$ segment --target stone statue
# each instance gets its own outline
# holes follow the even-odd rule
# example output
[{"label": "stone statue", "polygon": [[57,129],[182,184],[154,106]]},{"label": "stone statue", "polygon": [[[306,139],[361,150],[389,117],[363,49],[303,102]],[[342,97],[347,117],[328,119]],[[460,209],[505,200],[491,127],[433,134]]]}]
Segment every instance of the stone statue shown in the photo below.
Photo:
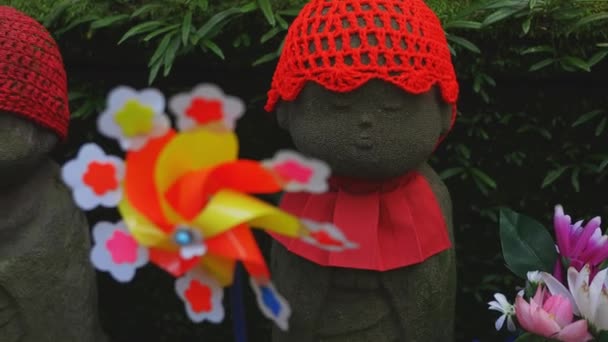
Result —
[{"label": "stone statue", "polygon": [[273,331],[273,341],[349,341],[453,341],[456,270],[453,244],[451,203],[448,191],[438,175],[425,163],[454,123],[458,87],[446,39],[438,19],[422,0],[350,0],[336,1],[314,0],[305,6],[290,28],[269,95],[268,112],[276,108],[279,125],[289,131],[296,147],[305,154],[326,161],[333,170],[329,193],[320,195],[286,194],[281,204],[284,209],[302,217],[333,222],[344,231],[348,238],[359,244],[360,249],[339,253],[315,254],[296,241],[275,237],[272,253],[272,270],[276,285],[293,307],[289,332]]},{"label": "stone statue", "polygon": [[90,247],[88,226],[85,217],[73,203],[71,195],[60,179],[60,168],[48,156],[59,140],[66,137],[69,115],[67,99],[67,81],[58,49],[47,31],[37,22],[12,8],[0,6],[0,316],[0,342],[90,342],[105,341],[98,319],[95,275],[88,257]]}]

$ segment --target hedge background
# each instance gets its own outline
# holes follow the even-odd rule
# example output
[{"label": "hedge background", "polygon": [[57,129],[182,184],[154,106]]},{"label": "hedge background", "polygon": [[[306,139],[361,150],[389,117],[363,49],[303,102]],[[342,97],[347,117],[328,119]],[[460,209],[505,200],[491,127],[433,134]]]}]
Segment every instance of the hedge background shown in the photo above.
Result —
[{"label": "hedge background", "polygon": [[[608,61],[608,1],[596,0],[501,0],[457,1],[427,0],[444,24],[461,84],[460,114],[455,129],[431,161],[445,180],[453,196],[459,272],[457,340],[499,341],[509,335],[493,331],[494,313],[488,312],[486,303],[497,290],[513,296],[519,283],[502,264],[496,210],[503,205],[535,217],[550,227],[553,206],[559,202],[576,217],[585,218],[600,215],[608,220],[608,126]],[[204,81],[218,84],[228,93],[244,98],[249,110],[238,126],[244,158],[269,158],[277,149],[290,146],[289,138],[262,109],[285,31],[304,0],[152,0],[148,1],[108,0],[0,0],[2,4],[17,7],[44,23],[55,36],[62,49],[70,80],[73,120],[70,141],[55,154],[59,162],[71,157],[84,140],[95,140],[107,150],[119,153],[116,145],[96,134],[94,122],[109,89],[121,83],[141,88],[151,84],[170,95]],[[227,341],[231,339],[230,321],[219,326],[190,324],[184,314],[170,277],[150,266],[139,273],[132,285],[118,285],[105,274],[99,274],[100,307],[104,326],[115,341]],[[248,325],[251,341],[268,341],[269,323],[260,316],[248,292]],[[90,215],[90,220],[116,219],[112,211],[99,210]],[[259,236],[262,245],[268,247],[268,238]]]}]

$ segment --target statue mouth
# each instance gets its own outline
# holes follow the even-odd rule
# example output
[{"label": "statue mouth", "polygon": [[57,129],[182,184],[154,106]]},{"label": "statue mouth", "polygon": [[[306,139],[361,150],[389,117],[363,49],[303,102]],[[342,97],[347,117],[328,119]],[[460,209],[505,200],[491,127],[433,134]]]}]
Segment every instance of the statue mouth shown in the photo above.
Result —
[{"label": "statue mouth", "polygon": [[374,144],[373,139],[368,135],[361,135],[355,144],[356,147],[363,150],[368,150],[373,148]]}]

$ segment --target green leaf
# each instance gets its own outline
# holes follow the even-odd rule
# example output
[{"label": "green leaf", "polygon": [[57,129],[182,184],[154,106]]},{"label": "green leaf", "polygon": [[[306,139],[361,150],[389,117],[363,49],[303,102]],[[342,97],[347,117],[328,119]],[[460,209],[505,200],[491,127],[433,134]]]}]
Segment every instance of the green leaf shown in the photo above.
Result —
[{"label": "green leaf", "polygon": [[597,128],[596,127],[595,134],[596,136],[600,136],[603,132],[605,128],[608,121],[608,118],[604,117],[601,121]]},{"label": "green leaf", "polygon": [[127,20],[129,16],[125,14],[119,14],[121,15],[117,15],[108,17],[94,21],[91,24],[91,28],[94,29],[98,29],[110,26],[119,22]]},{"label": "green leaf", "polygon": [[572,125],[572,127],[576,127],[585,123],[591,120],[597,116],[603,113],[603,110],[594,110],[592,111],[584,114],[579,117]]},{"label": "green leaf", "polygon": [[119,41],[118,44],[122,43],[126,40],[138,34],[143,34],[141,33],[149,32],[163,25],[164,23],[160,21],[149,21],[137,25],[128,30],[122,37]]},{"label": "green leaf", "polygon": [[55,32],[56,35],[60,35],[71,30],[76,27],[85,23],[94,21],[98,19],[99,18],[95,15],[88,15],[73,21],[67,26],[57,30]]},{"label": "green leaf", "polygon": [[546,176],[543,181],[541,188],[545,188],[553,183],[558,179],[559,179],[564,172],[570,167],[567,166],[562,166],[557,169],[550,171]]},{"label": "green leaf", "polygon": [[205,40],[202,42],[205,47],[206,47],[223,60],[225,60],[225,57],[223,52],[221,48],[212,41],[208,40]]},{"label": "green leaf", "polygon": [[443,171],[439,175],[442,180],[446,180],[450,178],[459,174],[463,173],[465,169],[464,167],[453,167],[455,168],[450,168]]},{"label": "green leaf", "polygon": [[522,30],[524,34],[528,34],[530,30],[532,19],[531,15],[530,17],[526,18],[522,24]]},{"label": "green leaf", "polygon": [[149,85],[151,85],[155,79],[156,78],[161,66],[163,65],[162,60],[159,60],[155,62],[150,70],[148,82]]},{"label": "green leaf", "polygon": [[448,40],[458,45],[462,46],[462,47],[475,53],[481,53],[480,49],[474,44],[468,40],[459,36],[449,35]]},{"label": "green leaf", "polygon": [[600,62],[607,56],[608,56],[608,50],[603,50],[596,53],[591,57],[587,63],[591,68]]},{"label": "green leaf", "polygon": [[516,13],[521,9],[518,8],[502,8],[498,10],[491,14],[482,22],[483,26],[487,26],[506,19]]},{"label": "green leaf", "polygon": [[597,339],[598,342],[608,342],[608,331],[601,331],[598,336]]},{"label": "green leaf", "polygon": [[264,34],[261,38],[260,41],[262,44],[273,38],[275,36],[280,32],[283,30],[279,27],[274,27],[269,31]]},{"label": "green leaf", "polygon": [[152,3],[154,4],[147,4],[140,7],[131,14],[131,18],[135,18],[142,15],[147,13],[155,9],[163,7],[161,6],[163,5],[156,3]]},{"label": "green leaf", "polygon": [[178,24],[174,24],[169,26],[161,28],[150,33],[143,38],[144,39],[142,40],[147,42],[156,37],[162,34],[172,31],[176,30],[180,25]]},{"label": "green leaf", "polygon": [[600,13],[596,13],[583,18],[578,21],[574,24],[567,30],[567,34],[568,34],[580,28],[593,22],[603,20],[607,20],[608,18],[608,12],[604,12]]},{"label": "green leaf", "polygon": [[293,8],[281,10],[277,11],[278,14],[292,17],[296,17],[301,11],[302,8],[300,7],[295,7],[297,8]]},{"label": "green leaf", "polygon": [[556,60],[552,58],[548,58],[536,63],[529,68],[529,71],[536,71],[546,67],[554,63],[555,61]]},{"label": "green leaf", "polygon": [[551,272],[557,258],[557,254],[554,246],[555,243],[549,233],[542,224],[531,218],[507,208],[500,209],[500,217],[499,221],[501,242],[503,256],[508,266],[516,275],[525,279],[527,272],[535,270]]},{"label": "green leaf", "polygon": [[254,1],[252,1],[247,4],[241,7],[240,9],[241,13],[248,13],[253,11],[257,9],[258,7],[256,2]]},{"label": "green leaf", "polygon": [[192,11],[188,11],[188,12],[184,18],[184,20],[181,27],[182,39],[182,43],[185,47],[188,43],[188,38],[189,38],[192,27],[192,15],[193,15]]},{"label": "green leaf", "polygon": [[53,9],[42,19],[42,23],[45,27],[49,28],[56,23],[56,22],[66,11],[71,5],[72,7],[72,2],[70,1],[64,1],[59,4],[53,7]]},{"label": "green leaf", "polygon": [[266,18],[266,19],[271,26],[275,26],[276,24],[276,19],[275,19],[270,0],[257,0],[259,6],[263,13]]},{"label": "green leaf", "polygon": [[165,53],[164,60],[164,67],[163,76],[168,76],[171,70],[178,51],[181,44],[181,40],[179,36],[175,35],[172,40]]},{"label": "green leaf", "polygon": [[171,40],[171,38],[172,34],[166,34],[159,44],[151,58],[150,58],[148,66],[152,66],[156,61],[161,60],[161,58],[165,53]]},{"label": "green leaf", "polygon": [[235,8],[231,8],[220,12],[216,14],[212,17],[197,31],[196,35],[198,40],[205,38],[208,33],[212,30],[218,25],[224,21],[237,14],[242,14],[241,9]]},{"label": "green leaf", "polygon": [[588,72],[591,71],[589,64],[585,61],[578,57],[572,56],[566,56],[561,58],[561,61],[565,63],[570,66],[576,67],[577,68]]},{"label": "green leaf", "polygon": [[497,189],[497,185],[495,181],[487,174],[481,170],[477,168],[471,168],[470,170],[473,176],[478,179],[486,185],[493,189]]},{"label": "green leaf", "polygon": [[449,22],[444,25],[444,29],[454,29],[458,28],[465,29],[479,29],[483,26],[482,25],[481,23],[476,21],[462,20],[454,20]]},{"label": "green leaf", "polygon": [[262,56],[255,61],[253,62],[252,66],[257,66],[266,63],[270,62],[276,59],[280,56],[280,53],[274,52],[273,52]]},{"label": "green leaf", "polygon": [[598,172],[603,172],[603,171],[608,165],[608,159],[607,159],[602,162],[601,163],[598,167]]},{"label": "green leaf", "polygon": [[283,19],[278,13],[276,16],[276,18],[277,22],[282,29],[284,30],[288,30],[289,26],[288,22]]},{"label": "green leaf", "polygon": [[522,55],[538,53],[543,53],[545,52],[550,53],[554,53],[554,48],[550,46],[546,45],[541,45],[532,47],[526,49],[521,52]]},{"label": "green leaf", "polygon": [[571,175],[571,182],[576,192],[580,192],[580,187],[579,178],[581,169],[577,167],[577,168],[574,169]]}]

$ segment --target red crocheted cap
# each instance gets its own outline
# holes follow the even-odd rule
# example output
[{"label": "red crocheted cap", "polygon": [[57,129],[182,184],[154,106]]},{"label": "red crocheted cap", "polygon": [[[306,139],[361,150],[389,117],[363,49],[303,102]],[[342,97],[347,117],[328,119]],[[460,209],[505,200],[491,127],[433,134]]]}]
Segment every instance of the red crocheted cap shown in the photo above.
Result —
[{"label": "red crocheted cap", "polygon": [[5,111],[20,115],[56,132],[62,139],[66,138],[69,120],[70,116],[68,102],[67,79],[60,53],[56,43],[48,32],[41,24],[24,14],[10,7],[0,6],[0,111]]},{"label": "red crocheted cap", "polygon": [[412,94],[426,93],[437,83],[444,101],[453,106],[452,125],[454,121],[459,88],[446,37],[439,20],[433,11],[421,0],[344,0],[340,1],[312,0],[302,10],[289,29],[282,54],[275,72],[265,109],[271,112],[279,100],[294,101],[307,81],[313,81],[332,91],[339,92],[349,92],[361,86],[373,78],[385,80]]}]

